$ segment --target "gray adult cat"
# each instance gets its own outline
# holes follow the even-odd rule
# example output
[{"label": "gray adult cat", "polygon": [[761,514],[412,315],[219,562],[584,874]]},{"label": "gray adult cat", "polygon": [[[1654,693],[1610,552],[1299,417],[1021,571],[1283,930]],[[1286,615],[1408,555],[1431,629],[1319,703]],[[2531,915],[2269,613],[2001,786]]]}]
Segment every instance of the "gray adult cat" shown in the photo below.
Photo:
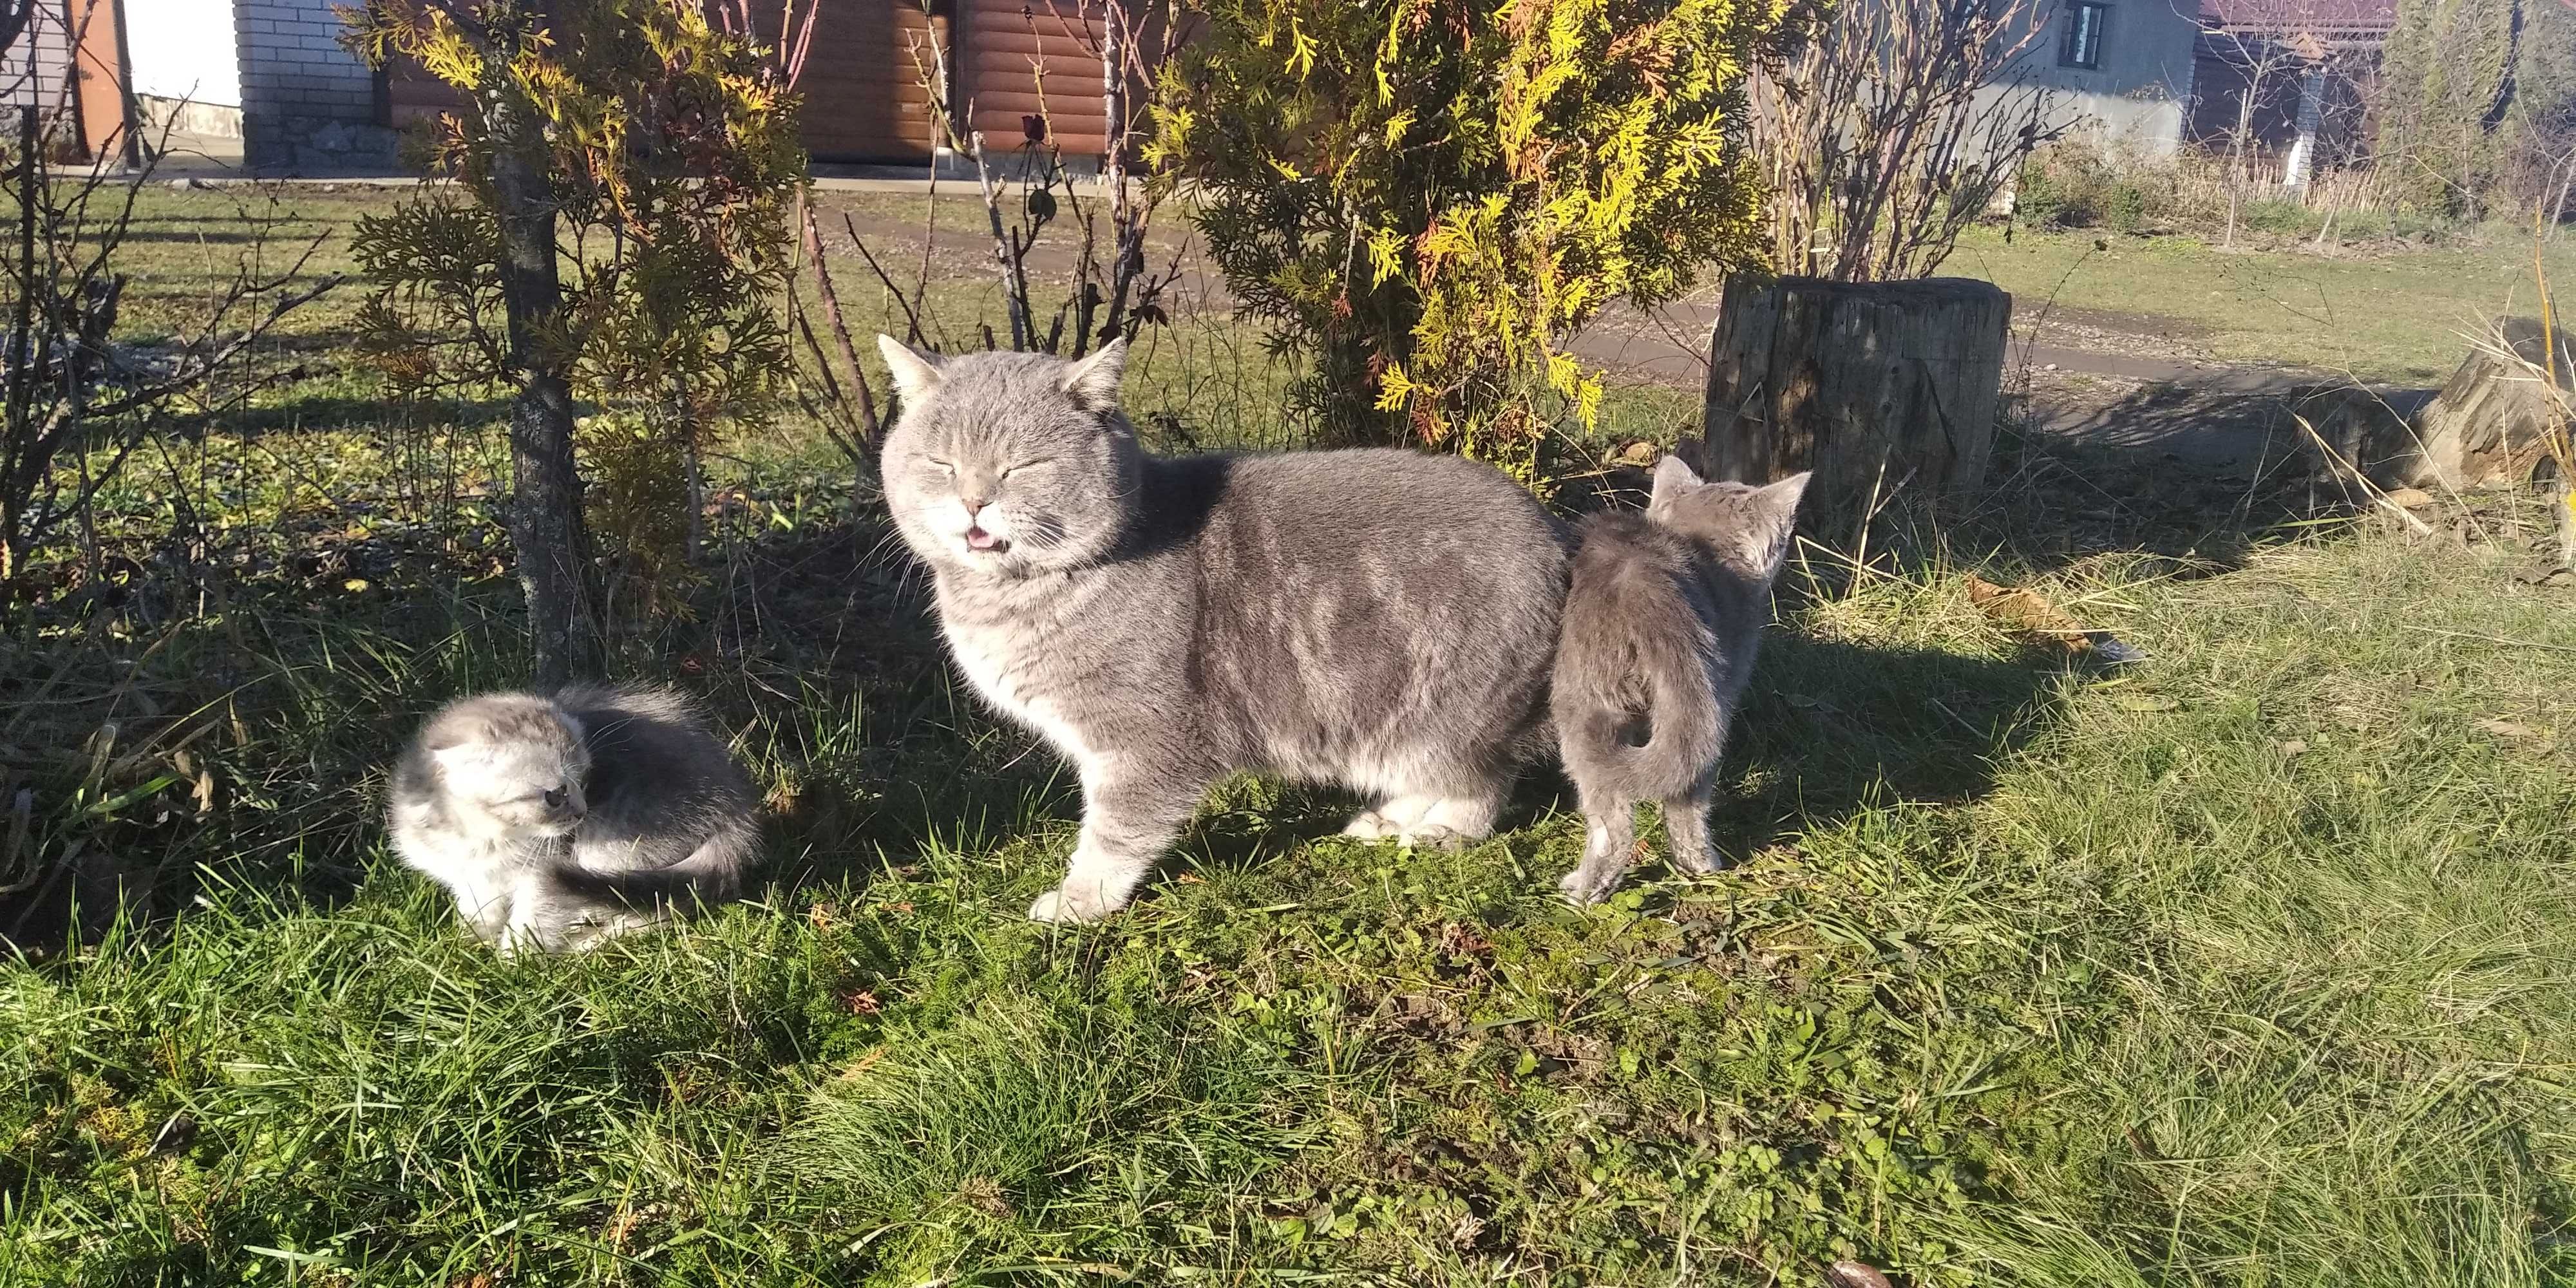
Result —
[{"label": "gray adult cat", "polygon": [[1544,691],[1569,559],[1561,530],[1528,494],[1488,466],[1391,449],[1157,459],[1142,452],[1116,401],[1126,348],[1115,342],[1080,362],[1004,352],[933,358],[879,337],[905,408],[884,446],[883,476],[901,537],[933,572],[939,621],[959,667],[989,704],[1048,740],[1079,771],[1085,800],[1081,834],[1063,882],[1029,909],[1035,920],[1093,920],[1119,909],[1216,780],[1245,768],[1357,788],[1375,801],[1346,831],[1411,844],[1455,844],[1489,835],[1519,763],[1543,748]]},{"label": "gray adult cat", "polygon": [[759,843],[752,787],[721,742],[686,698],[665,688],[575,686],[551,698],[520,692],[487,694],[454,702],[432,716],[395,764],[389,796],[389,825],[396,850],[407,864],[448,886],[470,928],[505,951],[577,949],[658,920],[676,902],[732,898]]},{"label": "gray adult cat", "polygon": [[1570,901],[1594,903],[1614,890],[1631,862],[1636,804],[1661,801],[1675,867],[1696,874],[1718,866],[1708,834],[1708,814],[1729,721],[1750,676],[1770,609],[1770,591],[1785,556],[1807,473],[1759,488],[1731,482],[1707,483],[1675,456],[1659,462],[1647,512],[1598,514],[1582,524],[1549,697],[1561,755],[1587,821],[1585,858],[1560,884]]}]

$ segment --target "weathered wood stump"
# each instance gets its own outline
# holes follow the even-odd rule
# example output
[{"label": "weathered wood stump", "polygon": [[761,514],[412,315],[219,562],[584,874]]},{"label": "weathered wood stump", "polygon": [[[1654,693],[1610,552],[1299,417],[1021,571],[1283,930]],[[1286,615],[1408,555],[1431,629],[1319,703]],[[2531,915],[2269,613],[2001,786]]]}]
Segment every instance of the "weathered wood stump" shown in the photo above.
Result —
[{"label": "weathered wood stump", "polygon": [[1981,484],[1992,449],[2011,309],[2010,295],[1989,283],[1959,278],[1860,284],[1792,277],[1766,281],[1738,276],[1727,283],[1713,338],[1701,441],[1683,448],[1706,476],[1760,484],[1813,468],[1817,473],[1807,492],[1809,507],[1830,506],[1843,512],[1897,495],[1938,494]]},{"label": "weathered wood stump", "polygon": [[2557,336],[2555,392],[2545,375],[2551,363],[2539,324],[2531,319],[2510,319],[2500,324],[2492,344],[2474,348],[2422,414],[2417,430],[2420,454],[2401,480],[2418,487],[2471,488],[2493,483],[2518,484],[2529,481],[2540,462],[2547,458],[2546,435],[2566,411],[2570,388],[2576,388],[2576,346],[2564,332]]},{"label": "weathered wood stump", "polygon": [[2345,382],[2294,387],[2276,402],[2267,423],[2274,442],[2284,444],[2305,461],[2311,508],[2338,503],[2356,506],[2369,504],[2371,490],[2403,487],[2420,457],[2413,419],[2426,399],[2419,393],[2391,393]]}]

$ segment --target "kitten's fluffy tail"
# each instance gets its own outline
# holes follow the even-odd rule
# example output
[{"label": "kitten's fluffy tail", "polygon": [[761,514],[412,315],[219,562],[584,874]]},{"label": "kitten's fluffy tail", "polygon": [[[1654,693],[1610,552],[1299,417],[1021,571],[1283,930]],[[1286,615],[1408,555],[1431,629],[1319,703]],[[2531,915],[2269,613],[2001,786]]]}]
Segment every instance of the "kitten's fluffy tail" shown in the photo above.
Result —
[{"label": "kitten's fluffy tail", "polygon": [[684,858],[665,867],[603,872],[569,865],[558,875],[566,889],[587,899],[639,909],[684,909],[693,903],[716,904],[740,895],[743,871],[759,840],[755,829],[727,824]]},{"label": "kitten's fluffy tail", "polygon": [[1638,657],[1649,699],[1647,740],[1641,744],[1630,741],[1635,714],[1589,703],[1563,735],[1569,767],[1579,761],[1587,771],[1582,777],[1629,800],[1651,800],[1683,795],[1719,757],[1725,734],[1725,717],[1707,664],[1687,650],[1677,655]]}]

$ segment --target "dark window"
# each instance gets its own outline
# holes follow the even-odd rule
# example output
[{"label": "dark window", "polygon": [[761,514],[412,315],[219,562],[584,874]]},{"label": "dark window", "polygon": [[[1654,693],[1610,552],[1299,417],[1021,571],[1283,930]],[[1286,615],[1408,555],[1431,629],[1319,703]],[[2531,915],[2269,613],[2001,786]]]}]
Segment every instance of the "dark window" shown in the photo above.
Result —
[{"label": "dark window", "polygon": [[2066,29],[2060,55],[2060,66],[2094,70],[2099,68],[2101,45],[2110,5],[2077,0],[2066,6]]}]

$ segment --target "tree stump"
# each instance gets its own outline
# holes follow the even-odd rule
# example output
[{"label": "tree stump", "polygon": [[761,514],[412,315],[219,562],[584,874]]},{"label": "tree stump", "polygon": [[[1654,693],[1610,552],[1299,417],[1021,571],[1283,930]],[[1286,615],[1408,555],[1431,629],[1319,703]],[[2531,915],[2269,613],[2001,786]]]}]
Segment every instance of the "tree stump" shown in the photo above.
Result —
[{"label": "tree stump", "polygon": [[1980,485],[1991,454],[2010,316],[2011,296],[1988,282],[1942,278],[1886,283],[1848,283],[1793,277],[1767,281],[1739,276],[1728,281],[1714,332],[1701,441],[1684,451],[1707,477],[1762,484],[1813,468],[1807,500],[1846,511],[1901,494],[1936,494]]},{"label": "tree stump", "polygon": [[2356,507],[2369,504],[2371,491],[2405,487],[2420,458],[2414,421],[2425,399],[2420,393],[2382,391],[2346,382],[2294,387],[2278,400],[2267,426],[2274,442],[2288,445],[2305,464],[2311,509],[2339,502]]},{"label": "tree stump", "polygon": [[2528,481],[2547,454],[2546,436],[2568,411],[2571,387],[2576,387],[2576,346],[2564,332],[2557,335],[2557,388],[2553,392],[2546,375],[2550,362],[2539,324],[2531,319],[2510,319],[2500,324],[2490,342],[2475,347],[2423,412],[2418,432],[2420,455],[2402,481],[2416,486],[2466,489],[2493,483],[2518,484]]}]

